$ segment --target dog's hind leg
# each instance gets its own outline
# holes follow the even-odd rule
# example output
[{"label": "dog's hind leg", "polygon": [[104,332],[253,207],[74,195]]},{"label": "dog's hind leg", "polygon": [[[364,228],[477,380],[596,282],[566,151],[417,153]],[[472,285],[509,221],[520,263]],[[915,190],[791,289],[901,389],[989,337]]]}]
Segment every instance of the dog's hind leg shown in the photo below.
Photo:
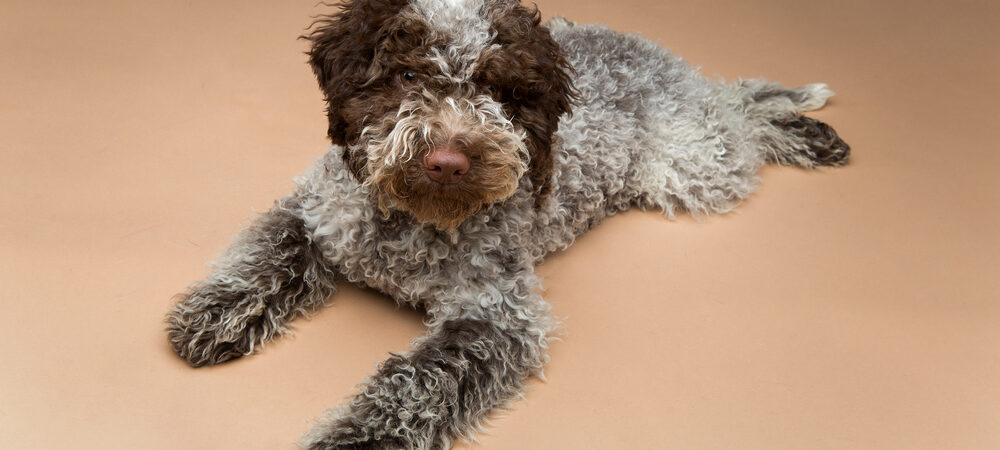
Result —
[{"label": "dog's hind leg", "polygon": [[[490,413],[520,395],[525,378],[539,372],[547,357],[548,308],[536,292],[502,294],[488,287],[477,298],[450,304],[456,307],[451,319],[432,324],[429,334],[416,342],[414,350],[402,355],[397,355],[382,363],[376,374],[367,380],[356,397],[342,408],[330,410],[299,443],[309,449],[396,449],[400,448],[433,449],[449,448],[455,439],[472,437]],[[476,305],[492,295],[491,290],[498,294],[498,304],[484,309]]]},{"label": "dog's hind leg", "polygon": [[767,149],[769,162],[811,168],[818,166],[842,166],[848,162],[850,151],[850,146],[840,138],[835,130],[824,122],[801,115],[791,115],[771,119],[769,123],[774,129],[767,129],[770,133],[765,132],[763,136],[763,142]]},{"label": "dog's hind leg", "polygon": [[697,215],[726,212],[751,193],[758,183],[757,172],[766,161],[805,167],[845,165],[850,149],[831,127],[819,121],[803,116],[802,112],[820,108],[833,93],[823,84],[815,84],[792,89],[759,80],[749,80],[734,84],[717,84],[700,80],[687,88],[697,94],[684,99],[648,100],[645,145],[635,154],[634,175],[627,181],[634,190],[637,206],[660,209],[671,215],[682,209]]},{"label": "dog's hind leg", "polygon": [[274,337],[287,332],[285,323],[322,305],[334,291],[333,274],[304,229],[296,200],[290,197],[278,201],[272,209],[260,217],[244,232],[215,265],[215,272],[206,279],[193,285],[167,315],[168,336],[173,349],[193,367],[214,364],[249,354]]},{"label": "dog's hind leg", "polygon": [[803,116],[802,112],[820,109],[833,94],[824,83],[806,85],[798,88],[786,88],[776,83],[768,83],[761,80],[746,80],[737,85],[755,129],[754,133],[763,147],[769,162],[809,168],[820,166],[840,166],[846,164],[850,153],[850,148],[829,125],[818,120]]}]

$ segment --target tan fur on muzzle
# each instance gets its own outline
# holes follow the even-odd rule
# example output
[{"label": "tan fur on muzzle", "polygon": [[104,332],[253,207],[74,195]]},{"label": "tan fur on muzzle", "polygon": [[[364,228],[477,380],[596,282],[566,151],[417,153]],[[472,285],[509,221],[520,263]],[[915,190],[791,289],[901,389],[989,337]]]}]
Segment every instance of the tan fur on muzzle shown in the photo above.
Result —
[{"label": "tan fur on muzzle", "polygon": [[[467,96],[452,95],[439,100],[428,92],[413,95],[403,101],[396,115],[385,117],[374,125],[365,128],[354,148],[367,154],[367,169],[370,176],[364,183],[371,187],[382,210],[398,209],[408,211],[419,221],[433,224],[440,229],[453,229],[485,206],[505,199],[513,194],[521,177],[527,169],[528,155],[524,139],[526,134],[506,118],[499,103],[485,95]],[[457,184],[443,185],[428,179],[421,161],[430,150],[446,146],[464,153],[471,160],[471,167]]]}]

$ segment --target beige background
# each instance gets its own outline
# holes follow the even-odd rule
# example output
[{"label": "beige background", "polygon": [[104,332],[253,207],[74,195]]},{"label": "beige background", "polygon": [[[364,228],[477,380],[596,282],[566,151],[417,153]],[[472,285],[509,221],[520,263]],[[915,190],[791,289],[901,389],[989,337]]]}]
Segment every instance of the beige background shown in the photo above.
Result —
[{"label": "beige background", "polygon": [[[839,94],[828,108],[813,115],[834,125],[855,150],[850,167],[814,172],[774,167],[763,170],[764,185],[735,213],[698,223],[688,217],[672,222],[652,213],[633,212],[612,219],[540,267],[554,311],[565,319],[565,340],[554,345],[545,383],[534,380],[528,394],[481,437],[481,449],[681,448],[1000,448],[1000,145],[1000,49],[1000,12],[996,2],[887,2],[538,0],[546,17],[557,14],[640,33],[665,45],[711,74],[731,79],[762,76],[791,85],[827,81]],[[323,104],[296,37],[315,14],[330,10],[314,1],[66,1],[2,0],[0,15],[0,448],[286,449],[325,408],[341,401],[391,351],[402,351],[423,329],[420,316],[370,292],[344,286],[331,307],[299,325],[296,337],[276,342],[254,357],[212,368],[190,369],[169,351],[161,326],[172,296],[196,279],[254,212],[265,210],[326,147]]]}]

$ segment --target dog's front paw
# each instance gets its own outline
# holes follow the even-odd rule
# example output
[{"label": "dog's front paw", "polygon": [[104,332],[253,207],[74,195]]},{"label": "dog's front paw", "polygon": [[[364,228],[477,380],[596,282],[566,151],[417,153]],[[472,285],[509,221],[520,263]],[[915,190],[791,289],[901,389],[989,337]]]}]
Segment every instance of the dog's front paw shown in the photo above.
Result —
[{"label": "dog's front paw", "polygon": [[313,450],[398,450],[410,448],[401,440],[396,438],[372,439],[367,440],[347,439],[338,439],[322,440],[302,445],[304,449]]},{"label": "dog's front paw", "polygon": [[299,441],[299,446],[304,449],[312,450],[396,450],[413,448],[412,444],[408,445],[400,438],[388,435],[376,437],[342,425],[319,424]]},{"label": "dog's front paw", "polygon": [[196,291],[186,296],[171,309],[167,316],[167,332],[169,341],[174,351],[194,367],[217,364],[252,353],[257,342],[264,338],[267,333],[260,325],[260,313],[237,302],[221,302],[215,297],[204,292]]},{"label": "dog's front paw", "polygon": [[386,430],[383,423],[370,417],[362,411],[352,411],[350,407],[345,405],[327,411],[308,432],[299,440],[298,444],[301,448],[309,450],[359,449],[384,450],[394,450],[415,448],[419,446],[408,443],[404,438],[395,433]]}]

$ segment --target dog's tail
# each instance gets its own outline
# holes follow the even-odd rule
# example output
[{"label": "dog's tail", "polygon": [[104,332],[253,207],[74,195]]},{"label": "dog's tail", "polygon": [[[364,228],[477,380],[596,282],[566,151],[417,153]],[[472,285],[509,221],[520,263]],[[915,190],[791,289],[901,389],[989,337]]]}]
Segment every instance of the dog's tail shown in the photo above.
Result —
[{"label": "dog's tail", "polygon": [[811,84],[796,88],[786,88],[777,83],[770,83],[760,80],[744,80],[738,84],[746,111],[753,116],[764,119],[765,123],[761,125],[759,139],[770,162],[809,168],[820,166],[841,166],[847,163],[851,149],[829,125],[818,120],[803,116],[803,112],[820,109],[833,94],[824,83]]}]

